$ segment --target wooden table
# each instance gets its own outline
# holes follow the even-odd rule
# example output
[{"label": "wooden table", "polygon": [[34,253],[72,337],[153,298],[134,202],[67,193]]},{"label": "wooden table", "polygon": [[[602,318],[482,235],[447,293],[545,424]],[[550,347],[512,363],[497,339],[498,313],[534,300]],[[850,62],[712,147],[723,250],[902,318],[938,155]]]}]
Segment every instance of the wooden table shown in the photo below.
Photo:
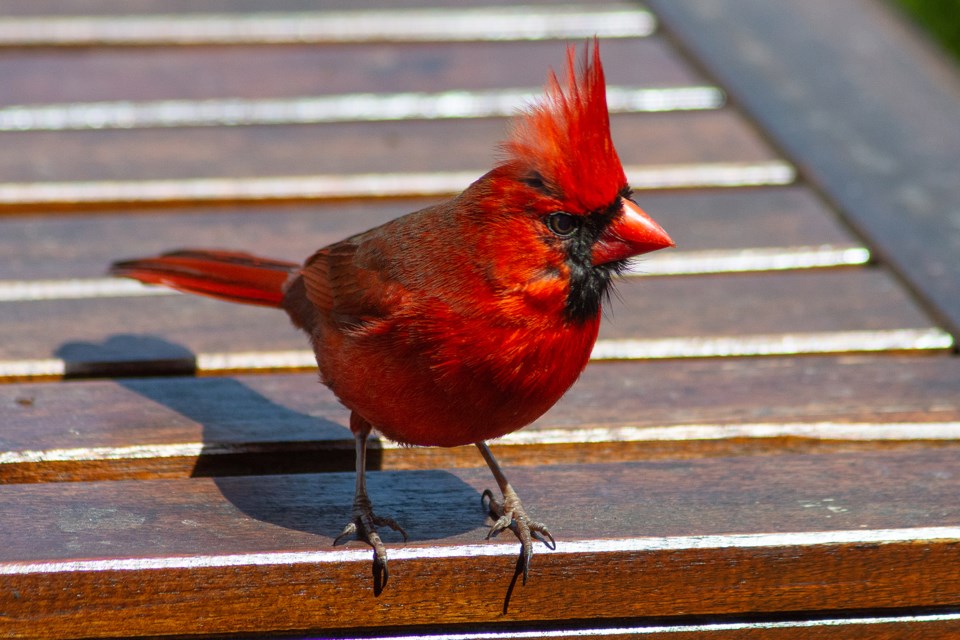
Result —
[{"label": "wooden table", "polygon": [[[297,0],[270,3],[271,15],[246,13],[245,3],[88,0],[72,18],[59,3],[0,0],[0,373],[0,587],[0,634],[4,637],[340,637],[457,633],[459,637],[842,638],[960,638],[960,308],[960,85],[956,69],[881,1],[659,0],[560,8],[539,0],[519,9],[489,0],[471,14],[455,2],[329,2],[324,12]],[[369,484],[374,500],[405,524],[410,541],[386,534],[391,560],[391,584],[375,598],[366,545],[330,546],[349,509],[353,478],[347,415],[311,372],[305,341],[277,312],[148,290],[103,277],[110,261],[188,245],[233,248],[299,260],[329,242],[450,195],[489,167],[509,113],[564,57],[562,39],[580,40],[599,33],[609,82],[615,89],[614,136],[640,203],[670,231],[679,249],[649,256],[622,282],[587,373],[562,402],[538,423],[494,445],[528,507],[558,537],[557,551],[537,548],[528,584],[511,586],[517,543],[508,535],[488,542],[479,493],[492,482],[475,451],[374,446]]]}]

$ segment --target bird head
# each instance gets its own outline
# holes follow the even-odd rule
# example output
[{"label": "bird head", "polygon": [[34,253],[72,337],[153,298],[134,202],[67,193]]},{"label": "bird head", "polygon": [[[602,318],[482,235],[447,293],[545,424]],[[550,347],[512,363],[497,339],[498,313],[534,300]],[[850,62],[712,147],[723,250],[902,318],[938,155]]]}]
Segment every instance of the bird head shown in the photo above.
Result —
[{"label": "bird head", "polygon": [[519,236],[537,238],[528,242],[523,255],[514,259],[532,261],[538,257],[548,263],[541,273],[556,274],[569,284],[565,310],[569,317],[582,320],[596,317],[613,275],[623,270],[631,257],[674,245],[667,233],[634,202],[621,162],[611,139],[605,82],[597,41],[585,49],[578,65],[575,47],[568,48],[566,87],[562,85],[553,71],[549,73],[545,97],[515,118],[509,138],[502,144],[505,156],[498,166],[478,182],[478,187],[505,212],[533,233],[520,233],[514,227],[513,244]]}]

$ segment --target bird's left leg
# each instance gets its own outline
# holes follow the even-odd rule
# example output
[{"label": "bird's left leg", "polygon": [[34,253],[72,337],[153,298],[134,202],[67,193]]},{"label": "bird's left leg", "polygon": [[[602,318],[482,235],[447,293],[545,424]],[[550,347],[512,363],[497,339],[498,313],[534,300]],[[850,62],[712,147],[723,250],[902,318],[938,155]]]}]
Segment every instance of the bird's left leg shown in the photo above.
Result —
[{"label": "bird's left leg", "polygon": [[525,585],[533,550],[532,538],[537,538],[552,550],[556,548],[555,540],[544,524],[529,518],[519,498],[486,443],[482,441],[475,443],[494,476],[498,484],[503,497],[502,501],[498,500],[490,490],[485,490],[482,496],[492,516],[496,519],[487,536],[488,539],[509,528],[516,534],[522,544],[517,566],[518,572],[522,570]]},{"label": "bird's left leg", "polygon": [[334,540],[334,545],[340,544],[347,538],[353,536],[372,545],[374,552],[373,570],[375,591],[378,595],[388,580],[387,556],[385,548],[377,531],[376,526],[387,526],[397,531],[407,540],[407,535],[403,528],[392,518],[378,516],[373,512],[372,503],[366,491],[365,478],[367,440],[372,426],[363,418],[354,412],[351,416],[351,430],[355,433],[356,456],[356,478],[352,514],[352,519]]}]

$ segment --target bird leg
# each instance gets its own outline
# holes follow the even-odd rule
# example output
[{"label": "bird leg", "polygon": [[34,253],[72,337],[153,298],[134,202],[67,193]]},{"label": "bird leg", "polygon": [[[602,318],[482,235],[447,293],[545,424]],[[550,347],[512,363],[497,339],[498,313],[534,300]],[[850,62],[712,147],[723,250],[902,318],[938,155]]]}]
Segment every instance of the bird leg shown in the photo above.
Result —
[{"label": "bird leg", "polygon": [[521,542],[521,549],[517,564],[517,572],[523,574],[523,584],[527,581],[529,566],[533,551],[532,541],[534,537],[542,542],[551,550],[556,548],[555,540],[543,523],[530,519],[521,502],[486,443],[482,441],[475,443],[494,476],[503,496],[502,502],[488,489],[483,492],[481,499],[495,520],[487,536],[487,540],[508,528],[512,530]]},{"label": "bird leg", "polygon": [[352,536],[367,543],[374,549],[373,570],[375,595],[379,595],[388,580],[387,554],[376,527],[387,526],[400,533],[406,542],[407,536],[405,531],[396,521],[391,518],[377,516],[373,511],[372,504],[367,494],[365,482],[366,454],[366,446],[371,427],[365,420],[355,414],[351,415],[351,426],[355,432],[356,460],[356,481],[351,520],[334,540],[333,545],[344,543],[347,538]]}]

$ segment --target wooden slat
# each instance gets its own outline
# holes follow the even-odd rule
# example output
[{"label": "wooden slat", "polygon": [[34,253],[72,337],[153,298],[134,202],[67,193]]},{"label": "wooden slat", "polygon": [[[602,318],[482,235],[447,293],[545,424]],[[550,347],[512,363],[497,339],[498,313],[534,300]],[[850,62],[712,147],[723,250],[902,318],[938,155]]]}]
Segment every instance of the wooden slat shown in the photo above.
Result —
[{"label": "wooden slat", "polygon": [[[813,357],[801,360],[789,358],[616,363],[592,366],[556,407],[530,427],[494,445],[498,456],[509,466],[737,455],[773,455],[914,447],[957,446],[960,429],[960,358],[837,358]],[[89,381],[55,385],[41,383],[0,385],[0,403],[6,414],[0,457],[0,483],[64,481],[347,470],[353,469],[353,451],[347,412],[312,373],[290,375]],[[478,466],[483,464],[475,449],[397,448],[379,442],[373,451],[372,467],[384,469]]]},{"label": "wooden slat", "polygon": [[[381,44],[327,46],[160,48],[92,48],[77,56],[75,50],[9,50],[0,55],[0,77],[4,77],[4,106],[22,104],[88,102],[97,101],[236,98],[273,98],[358,93],[430,92],[542,87],[548,68],[562,70],[564,43],[555,42],[505,42],[494,43],[412,44],[401,46]],[[605,40],[602,44],[605,72],[611,85],[676,86],[705,84],[704,78],[684,61],[662,38]]]},{"label": "wooden slat", "polygon": [[[725,349],[727,353],[792,353],[789,341],[777,347],[778,336],[836,337],[838,341],[826,349],[831,352],[874,350],[845,344],[844,332],[877,332],[905,329],[932,330],[931,324],[884,272],[871,269],[706,277],[625,279],[618,288],[624,303],[612,305],[614,321],[605,321],[600,330],[600,342],[630,339],[682,339],[679,345],[664,345],[667,354],[683,355],[685,343],[695,356],[704,338],[734,339]],[[65,361],[68,375],[99,375],[194,371],[194,354],[216,354],[280,352],[306,349],[306,340],[278,310],[237,305],[193,296],[159,296],[128,299],[57,300],[11,303],[0,321],[0,330],[6,338],[0,349],[5,375],[15,375],[17,361],[56,358]],[[296,363],[276,366],[313,367],[308,355]],[[818,351],[801,339],[797,347],[801,352]],[[249,365],[226,365],[223,373]],[[615,345],[604,357],[619,357]],[[737,340],[754,343],[738,349]],[[216,369],[214,365],[202,364],[200,369]],[[772,351],[760,348],[767,343],[773,344]],[[869,333],[856,338],[869,340]],[[941,350],[952,345],[940,343]]]},{"label": "wooden slat", "polygon": [[[237,2],[233,0],[206,0],[199,2],[190,0],[83,0],[83,11],[71,5],[66,5],[58,0],[31,0],[25,3],[21,0],[0,0],[0,11],[4,15],[30,16],[85,15],[114,16],[119,15],[183,14],[206,13],[225,13],[246,14],[265,10],[262,4],[251,2]],[[468,6],[491,7],[518,4],[513,0],[395,0],[388,6],[397,7],[425,7]],[[384,0],[324,0],[323,8],[327,10],[364,9],[379,9],[384,7]],[[308,11],[317,9],[316,0],[274,0],[269,6],[276,11]],[[564,4],[572,4],[563,0],[524,0],[523,6],[538,6]],[[606,6],[616,5],[623,6],[624,2],[605,2]]]},{"label": "wooden slat", "polygon": [[669,1],[655,0],[649,3],[698,59],[733,93],[744,107],[842,210],[884,260],[889,261],[946,327],[960,335],[960,259],[960,228],[956,223],[956,204],[960,199],[960,97],[960,77],[954,64],[925,41],[881,2],[866,0],[840,4],[824,0],[780,6],[757,0]]},{"label": "wooden slat", "polygon": [[777,247],[857,244],[857,240],[839,223],[835,212],[831,210],[808,188],[794,186],[736,190],[699,190],[688,192],[658,193],[637,193],[636,198],[642,207],[669,229],[679,251],[726,249],[757,247]]},{"label": "wooden slat", "polygon": [[[215,12],[220,13],[253,13],[264,10],[264,6],[256,2],[229,0],[83,0],[83,15],[116,15],[183,14]],[[73,7],[58,0],[0,0],[0,11],[4,15],[42,16],[75,15],[79,12]],[[385,4],[383,0],[324,0],[323,5],[324,10],[334,10],[384,8]],[[316,0],[275,0],[269,6],[275,11],[296,11],[317,10]],[[389,7],[442,7],[463,5],[457,0],[391,0]],[[563,0],[524,0],[523,6],[545,6],[570,3]],[[518,4],[511,0],[484,0],[478,5],[492,7]],[[606,5],[623,3],[605,2]]]},{"label": "wooden slat", "polygon": [[901,292],[896,283],[880,270],[860,270],[707,277],[639,279],[624,280],[618,287],[624,304],[610,304],[610,320],[601,327],[600,339],[765,334],[857,330],[873,330],[929,326],[928,321]]},{"label": "wooden slat", "polygon": [[[121,258],[152,254],[187,245],[231,248],[300,261],[318,248],[420,208],[434,201],[387,200],[359,202],[322,203],[306,206],[211,207],[156,211],[126,210],[113,213],[86,212],[83,216],[9,216],[0,218],[0,282],[102,277],[109,263]],[[638,202],[669,230],[679,249],[659,254],[665,256],[690,251],[823,246],[857,246],[856,240],[837,223],[834,215],[809,190],[799,187],[740,190],[710,190],[637,193]],[[655,253],[642,261],[642,267],[659,258]]]},{"label": "wooden slat", "polygon": [[[0,184],[0,213],[11,210],[68,210],[85,207],[135,206],[139,207],[180,205],[318,201],[366,198],[383,198],[452,196],[468,187],[483,170],[474,169],[467,171],[300,175],[294,176],[187,178],[168,180],[148,180],[10,183]],[[792,166],[780,160],[757,162],[724,162],[697,164],[624,166],[629,183],[636,190],[729,187],[754,187],[792,184],[797,176]]]},{"label": "wooden slat", "polygon": [[[768,270],[787,264],[858,264],[857,268],[773,274],[629,278],[602,329],[600,356],[633,360],[590,364],[581,382],[542,420],[494,445],[532,515],[547,522],[560,541],[555,553],[537,548],[528,585],[510,584],[518,546],[509,533],[487,543],[478,492],[493,484],[474,449],[403,448],[374,441],[369,484],[379,514],[396,516],[412,535],[408,544],[386,531],[392,579],[375,598],[366,545],[329,546],[348,516],[354,480],[347,412],[311,373],[210,378],[168,377],[0,385],[0,503],[6,504],[0,562],[0,637],[238,636],[243,635],[484,637],[829,638],[960,637],[960,511],[957,506],[960,427],[960,359],[946,354],[952,344],[883,265],[863,267],[870,254],[839,220],[853,206],[856,227],[879,201],[884,234],[910,236],[888,222],[897,206],[916,218],[947,209],[929,182],[888,180],[903,137],[928,148],[906,173],[936,175],[929,165],[952,166],[951,136],[886,120],[899,109],[879,70],[907,71],[893,50],[859,66],[838,53],[841,88],[823,70],[842,42],[867,43],[852,11],[830,26],[832,7],[769,9],[738,0],[668,5],[671,27],[688,11],[700,18],[718,7],[741,8],[684,32],[602,43],[609,81],[638,86],[705,84],[704,74],[676,51],[688,41],[734,90],[734,105],[714,113],[615,116],[615,141],[630,167],[716,168],[739,161],[764,162],[783,185],[794,182],[793,153],[828,204],[804,183],[792,187],[677,192],[638,176],[639,199],[681,245],[638,263],[641,273],[688,273],[667,259]],[[563,42],[538,43],[121,48],[1,50],[5,103],[276,97],[539,86],[546,66],[561,66]],[[28,194],[9,185],[131,185],[145,193],[158,179],[226,176],[269,188],[271,176],[484,170],[504,132],[505,119],[469,121],[0,134],[0,194]],[[223,190],[212,202],[248,204],[214,209],[179,181],[180,194],[137,206],[131,197],[92,198],[84,215],[64,215],[72,205],[48,199],[9,199],[0,219],[0,300],[11,281],[95,281],[110,261],[191,244],[294,257],[418,207],[425,201],[347,202],[268,206]],[[312,368],[304,337],[289,328],[281,313],[170,295],[5,302],[0,319],[0,372],[23,362],[59,367],[71,376],[242,371],[277,359],[279,369]],[[91,0],[89,14],[245,12],[265,7],[229,0]],[[67,11],[61,2],[0,0],[0,17]],[[904,46],[902,29],[857,0],[858,10],[895,50]],[[816,51],[795,52],[801,37],[832,30],[844,34]],[[677,356],[819,352],[840,356],[681,359]],[[945,229],[916,273],[933,274],[951,235]],[[736,110],[742,103],[773,131],[774,145]],[[366,9],[383,0],[331,0],[323,9]],[[269,11],[317,10],[305,0],[277,0]],[[880,142],[857,128],[874,120],[892,133]],[[391,6],[457,5],[456,0],[401,0]],[[273,197],[287,202],[332,196],[326,192]],[[923,117],[943,125],[940,101]],[[852,95],[883,101],[875,113]],[[404,195],[444,194],[449,187]],[[246,364],[230,357],[253,350]],[[871,347],[884,355],[853,355]]]},{"label": "wooden slat", "polygon": [[268,10],[249,13],[216,13],[91,16],[73,15],[34,17],[13,17],[0,20],[0,45],[10,47],[169,46],[190,46],[247,44],[268,45],[309,43],[322,44],[382,42],[434,42],[583,39],[593,36],[615,38],[648,36],[656,29],[656,22],[650,14],[635,5],[613,5],[601,6],[557,4],[549,7],[521,6],[502,7],[464,6],[409,8],[378,8],[366,10],[277,12]]},{"label": "wooden slat", "polygon": [[[116,131],[0,132],[0,174],[3,183],[102,180],[130,180],[217,177],[244,177],[385,172],[474,171],[477,178],[495,163],[498,143],[507,135],[505,119],[417,121],[301,126],[288,125]],[[730,111],[612,116],[612,129],[623,164],[644,165],[772,160],[776,157],[743,120]]]},{"label": "wooden slat", "polygon": [[[413,92],[390,94],[340,94],[329,96],[260,99],[172,100],[137,102],[124,101],[15,106],[0,109],[0,130],[9,131],[89,130],[186,127],[276,125],[435,119],[458,119],[513,116],[520,106],[536,100],[541,94],[540,89],[498,89],[487,91],[453,91],[434,93]],[[718,88],[707,86],[665,87],[661,88],[610,86],[606,87],[609,113],[639,113],[719,109],[724,103],[724,95]]]},{"label": "wooden slat", "polygon": [[369,486],[379,509],[396,515],[406,526],[411,541],[401,546],[389,536],[391,580],[379,598],[371,594],[370,551],[358,543],[336,550],[329,545],[347,513],[353,481],[350,474],[336,474],[160,481],[15,485],[0,487],[1,500],[21,506],[7,521],[0,571],[5,574],[0,627],[6,635],[76,637],[177,633],[188,627],[195,634],[294,630],[318,632],[339,628],[497,622],[757,614],[765,612],[872,611],[955,605],[960,591],[960,513],[957,509],[956,450],[848,455],[762,457],[516,469],[511,478],[533,513],[550,524],[559,541],[556,553],[537,549],[528,585],[515,588],[503,613],[517,548],[511,539],[484,543],[479,491],[490,483],[483,470],[370,473]]}]

